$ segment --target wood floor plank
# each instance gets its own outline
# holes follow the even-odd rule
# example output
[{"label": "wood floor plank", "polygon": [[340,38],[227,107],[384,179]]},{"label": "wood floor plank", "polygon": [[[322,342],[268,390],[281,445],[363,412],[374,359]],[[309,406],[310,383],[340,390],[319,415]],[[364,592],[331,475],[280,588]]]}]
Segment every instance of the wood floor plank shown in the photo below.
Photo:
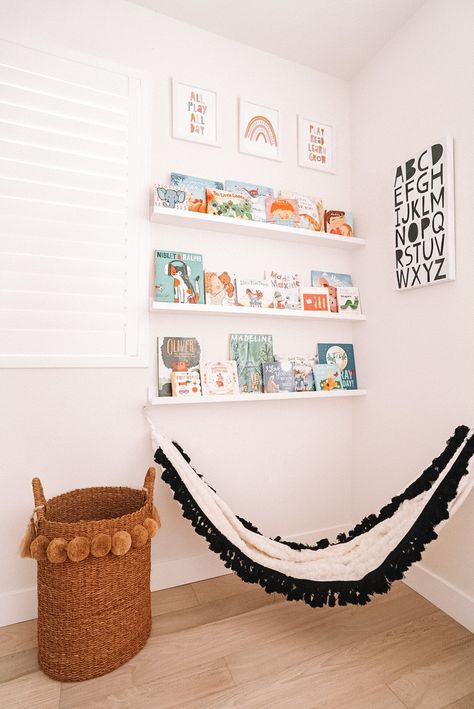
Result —
[{"label": "wood floor plank", "polygon": [[204,603],[209,602],[234,595],[245,593],[255,588],[255,585],[250,584],[243,582],[236,574],[232,573],[226,575],[193,583],[191,585],[200,603]]},{"label": "wood floor plank", "polygon": [[0,683],[0,707],[7,709],[57,709],[59,706],[60,692],[60,683],[49,678],[40,671],[6,682]]},{"label": "wood floor plank", "polygon": [[199,602],[191,584],[188,584],[176,587],[153,592],[151,596],[152,615],[155,616],[161,615],[166,613],[170,613],[196,606]]},{"label": "wood floor plank", "polygon": [[[392,690],[409,709],[441,709],[451,702],[463,699],[469,693],[474,692],[474,639],[469,639],[454,647],[446,647],[439,652],[436,660],[428,664],[424,664],[403,675],[398,679],[388,684]],[[419,659],[423,662],[423,658]]]},{"label": "wood floor plank", "polygon": [[454,702],[451,702],[443,707],[442,709],[473,709],[474,705],[474,692],[470,692],[469,694],[461,698]]},{"label": "wood floor plank", "polygon": [[0,683],[8,681],[39,670],[37,647],[23,650],[0,658]]},{"label": "wood floor plank", "polygon": [[31,648],[36,647],[37,643],[37,624],[36,620],[31,620],[19,623],[0,628],[0,657],[2,657]]}]

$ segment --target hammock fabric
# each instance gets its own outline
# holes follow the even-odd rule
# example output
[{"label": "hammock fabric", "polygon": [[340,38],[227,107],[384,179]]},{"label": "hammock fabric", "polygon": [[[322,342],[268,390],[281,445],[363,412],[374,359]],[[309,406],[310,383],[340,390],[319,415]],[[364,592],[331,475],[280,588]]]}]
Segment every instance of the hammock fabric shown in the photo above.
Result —
[{"label": "hammock fabric", "polygon": [[301,600],[314,607],[354,604],[363,605],[370,601],[370,596],[389,592],[392,582],[400,579],[412,564],[419,561],[427,544],[437,538],[437,529],[453,514],[470,492],[474,482],[468,474],[468,464],[474,452],[474,437],[466,426],[459,426],[448,441],[445,449],[417,479],[376,514],[369,515],[348,532],[339,534],[334,542],[322,539],[312,546],[263,536],[254,525],[233,513],[227,505],[191,466],[189,457],[178,444],[155,432],[149,420],[152,430],[156,462],[163,467],[162,478],[172,489],[176,500],[180,503],[184,517],[190,520],[196,532],[207,540],[210,549],[219,555],[227,568],[231,569],[245,582],[260,584],[268,593],[278,592],[290,600]]}]

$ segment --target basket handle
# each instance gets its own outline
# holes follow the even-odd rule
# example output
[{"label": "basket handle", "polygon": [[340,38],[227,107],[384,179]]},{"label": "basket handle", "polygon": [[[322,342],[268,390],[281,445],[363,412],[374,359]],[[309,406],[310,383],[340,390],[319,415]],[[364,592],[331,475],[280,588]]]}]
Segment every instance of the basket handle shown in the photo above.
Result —
[{"label": "basket handle", "polygon": [[32,486],[35,506],[35,510],[37,518],[44,518],[44,509],[46,502],[45,498],[42,484],[39,478],[36,477],[32,479]]},{"label": "basket handle", "polygon": [[154,485],[156,473],[156,469],[154,467],[150,467],[147,471],[144,482],[144,489],[146,490],[147,498],[147,502],[152,503],[153,501]]}]

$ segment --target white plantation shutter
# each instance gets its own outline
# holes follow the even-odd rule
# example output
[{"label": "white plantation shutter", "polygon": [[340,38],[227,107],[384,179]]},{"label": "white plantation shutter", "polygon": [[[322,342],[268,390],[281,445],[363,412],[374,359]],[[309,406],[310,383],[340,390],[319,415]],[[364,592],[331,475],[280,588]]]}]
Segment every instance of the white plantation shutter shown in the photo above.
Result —
[{"label": "white plantation shutter", "polygon": [[145,364],[146,289],[143,256],[146,245],[147,174],[144,168],[146,143],[143,128],[143,78],[108,69],[91,63],[26,48],[0,40],[0,366],[124,366]]}]

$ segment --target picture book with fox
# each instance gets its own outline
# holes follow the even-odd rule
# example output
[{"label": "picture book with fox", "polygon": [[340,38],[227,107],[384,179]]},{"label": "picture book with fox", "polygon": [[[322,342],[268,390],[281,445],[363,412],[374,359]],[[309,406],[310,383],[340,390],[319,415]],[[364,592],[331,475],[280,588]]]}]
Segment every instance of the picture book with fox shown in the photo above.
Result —
[{"label": "picture book with fox", "polygon": [[277,309],[301,309],[300,293],[301,279],[299,274],[283,272],[276,269],[270,269],[265,272],[265,278],[270,282],[273,292],[273,307]]},{"label": "picture book with fox", "polygon": [[324,364],[337,365],[340,372],[341,384],[342,388],[350,390],[357,389],[357,382],[354,351],[352,344],[319,343],[317,346],[318,358],[320,364]]},{"label": "picture book with fox", "polygon": [[155,302],[193,304],[204,303],[203,260],[202,255],[193,253],[155,250]]},{"label": "picture book with fox", "polygon": [[292,364],[287,360],[282,361],[268,362],[263,362],[263,385],[264,393],[271,394],[282,392],[295,392],[295,376]]},{"label": "picture book with fox", "polygon": [[238,305],[246,307],[259,308],[273,308],[274,292],[270,282],[268,279],[261,280],[257,279],[246,279],[236,278],[235,282],[236,286],[236,295]]},{"label": "picture book with fox", "polygon": [[262,334],[230,334],[230,358],[236,361],[240,392],[248,393],[262,392],[263,380],[263,371],[262,366],[264,362],[273,362],[273,336]]},{"label": "picture book with fox", "polygon": [[340,371],[336,364],[315,364],[313,368],[314,378],[316,391],[329,391],[342,389]]},{"label": "picture book with fox", "polygon": [[199,372],[199,365],[201,350],[199,342],[195,337],[159,337],[157,341],[158,386],[158,396],[172,396],[172,372]]},{"label": "picture book with fox", "polygon": [[221,361],[201,363],[201,372],[203,391],[203,395],[233,395],[239,393],[239,387],[236,360],[227,360]]},{"label": "picture book with fox", "polygon": [[223,189],[223,182],[197,177],[179,173],[171,172],[171,184],[188,193],[188,200],[187,207],[189,211],[207,213],[206,194],[206,189]]}]

